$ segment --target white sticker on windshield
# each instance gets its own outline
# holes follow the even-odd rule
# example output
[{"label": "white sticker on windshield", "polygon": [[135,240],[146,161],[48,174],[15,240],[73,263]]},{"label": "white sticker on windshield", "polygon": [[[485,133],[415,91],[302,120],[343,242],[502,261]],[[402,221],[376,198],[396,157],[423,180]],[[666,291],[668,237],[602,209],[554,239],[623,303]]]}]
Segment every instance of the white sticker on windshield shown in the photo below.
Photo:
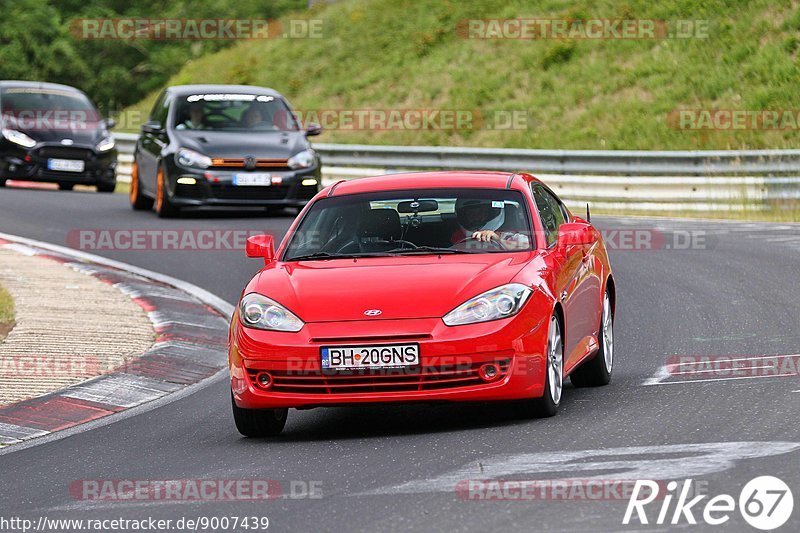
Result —
[{"label": "white sticker on windshield", "polygon": [[492,201],[492,208],[504,208],[504,202],[502,201]]}]

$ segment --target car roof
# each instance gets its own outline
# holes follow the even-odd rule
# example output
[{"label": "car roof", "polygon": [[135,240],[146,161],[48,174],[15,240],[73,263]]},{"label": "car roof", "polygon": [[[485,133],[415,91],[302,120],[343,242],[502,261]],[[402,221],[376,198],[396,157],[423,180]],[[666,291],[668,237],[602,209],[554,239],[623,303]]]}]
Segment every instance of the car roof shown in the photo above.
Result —
[{"label": "car roof", "polygon": [[0,80],[0,88],[21,88],[44,89],[57,89],[67,91],[71,91],[83,94],[83,91],[71,86],[61,84],[35,81],[15,80]]},{"label": "car roof", "polygon": [[206,84],[195,84],[191,85],[179,85],[167,87],[167,91],[178,96],[209,93],[252,94],[256,94],[274,96],[282,96],[278,92],[270,88],[244,85]]},{"label": "car roof", "polygon": [[502,189],[511,188],[514,184],[538,181],[534,176],[526,173],[515,173],[495,171],[428,171],[391,174],[339,182],[328,189],[328,196],[339,196],[343,195],[394,190],[436,188],[479,188]]}]

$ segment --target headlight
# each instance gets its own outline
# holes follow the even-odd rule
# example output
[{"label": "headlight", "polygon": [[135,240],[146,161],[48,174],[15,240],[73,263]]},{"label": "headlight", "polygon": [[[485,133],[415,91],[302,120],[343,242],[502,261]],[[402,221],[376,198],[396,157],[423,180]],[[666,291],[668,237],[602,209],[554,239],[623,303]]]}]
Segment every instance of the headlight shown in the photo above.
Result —
[{"label": "headlight", "polygon": [[34,147],[37,143],[34,139],[23,133],[16,130],[9,129],[3,128],[1,131],[3,136],[11,142],[26,148],[30,148]]},{"label": "headlight", "polygon": [[239,307],[240,318],[244,326],[265,330],[296,332],[303,328],[303,322],[291,312],[273,300],[257,293],[250,293],[242,298]]},{"label": "headlight", "polygon": [[179,150],[176,156],[176,160],[179,165],[186,167],[202,168],[203,169],[208,168],[212,163],[211,158],[193,150],[183,148]]},{"label": "headlight", "polygon": [[292,169],[308,168],[314,165],[316,153],[311,149],[306,149],[296,154],[287,160],[287,165]]},{"label": "headlight", "polygon": [[483,293],[469,300],[456,308],[443,317],[444,323],[449,326],[453,326],[483,322],[510,317],[518,313],[531,294],[532,289],[524,285],[516,283],[510,283]]},{"label": "headlight", "polygon": [[115,147],[115,142],[114,138],[109,136],[101,140],[95,147],[98,152],[105,152],[110,150]]}]

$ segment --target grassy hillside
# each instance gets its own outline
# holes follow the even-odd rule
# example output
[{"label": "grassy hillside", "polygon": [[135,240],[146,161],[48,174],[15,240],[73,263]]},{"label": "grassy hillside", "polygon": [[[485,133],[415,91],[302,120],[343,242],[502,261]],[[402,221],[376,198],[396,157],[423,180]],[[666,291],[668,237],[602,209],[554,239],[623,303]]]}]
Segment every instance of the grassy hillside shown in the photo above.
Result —
[{"label": "grassy hillside", "polygon": [[[494,0],[356,0],[325,5],[293,16],[323,20],[323,38],[246,41],[212,55],[188,62],[170,79],[170,84],[209,82],[264,85],[283,92],[297,109],[402,109],[517,110],[528,114],[528,128],[507,130],[484,129],[412,131],[328,131],[319,139],[324,142],[452,145],[592,149],[703,149],[797,147],[798,127],[777,131],[685,131],[670,125],[667,114],[676,109],[799,109],[800,8],[795,1],[772,0],[699,2],[695,0],[633,1],[551,0],[505,2]],[[495,40],[463,39],[455,31],[459,21],[476,18],[708,20],[708,38],[641,40]],[[151,105],[156,93],[126,111],[126,129],[135,129]]]}]

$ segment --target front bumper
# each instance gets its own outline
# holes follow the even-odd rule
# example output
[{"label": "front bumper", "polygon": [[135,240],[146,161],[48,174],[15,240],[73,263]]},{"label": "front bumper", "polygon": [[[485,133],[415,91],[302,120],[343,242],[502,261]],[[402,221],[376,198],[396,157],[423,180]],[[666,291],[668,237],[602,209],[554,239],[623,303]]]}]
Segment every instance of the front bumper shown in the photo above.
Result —
[{"label": "front bumper", "polygon": [[[171,202],[182,207],[218,206],[223,207],[245,206],[268,207],[302,207],[321,190],[321,171],[319,165],[305,169],[293,170],[288,169],[268,170],[275,182],[269,186],[237,186],[233,184],[233,174],[249,172],[243,169],[233,170],[199,170],[189,169],[173,164],[170,169],[169,185]],[[314,180],[314,185],[303,185],[303,180]],[[178,183],[185,180],[191,183]]]},{"label": "front bumper", "polygon": [[[236,312],[232,318],[229,347],[229,366],[234,399],[239,407],[254,409],[284,407],[307,408],[318,406],[394,402],[455,402],[509,400],[540,397],[544,393],[547,322],[522,313],[514,318],[466,326],[448,327],[438,318],[316,323],[306,324],[299,333],[268,332],[242,327]],[[321,370],[321,346],[406,344],[419,343],[420,366],[411,369],[340,371]],[[500,370],[498,377],[488,382],[480,378],[477,369],[485,363],[494,363]],[[255,375],[266,370],[272,377],[272,384],[267,391],[257,385]]]},{"label": "front bumper", "polygon": [[[40,143],[29,150],[7,142],[0,147],[0,177],[7,179],[41,182],[95,185],[99,183],[111,184],[116,182],[117,149],[97,153],[92,146],[77,145],[65,146],[58,143]],[[84,162],[84,170],[80,172],[55,171],[48,169],[48,159],[80,160]]]}]

